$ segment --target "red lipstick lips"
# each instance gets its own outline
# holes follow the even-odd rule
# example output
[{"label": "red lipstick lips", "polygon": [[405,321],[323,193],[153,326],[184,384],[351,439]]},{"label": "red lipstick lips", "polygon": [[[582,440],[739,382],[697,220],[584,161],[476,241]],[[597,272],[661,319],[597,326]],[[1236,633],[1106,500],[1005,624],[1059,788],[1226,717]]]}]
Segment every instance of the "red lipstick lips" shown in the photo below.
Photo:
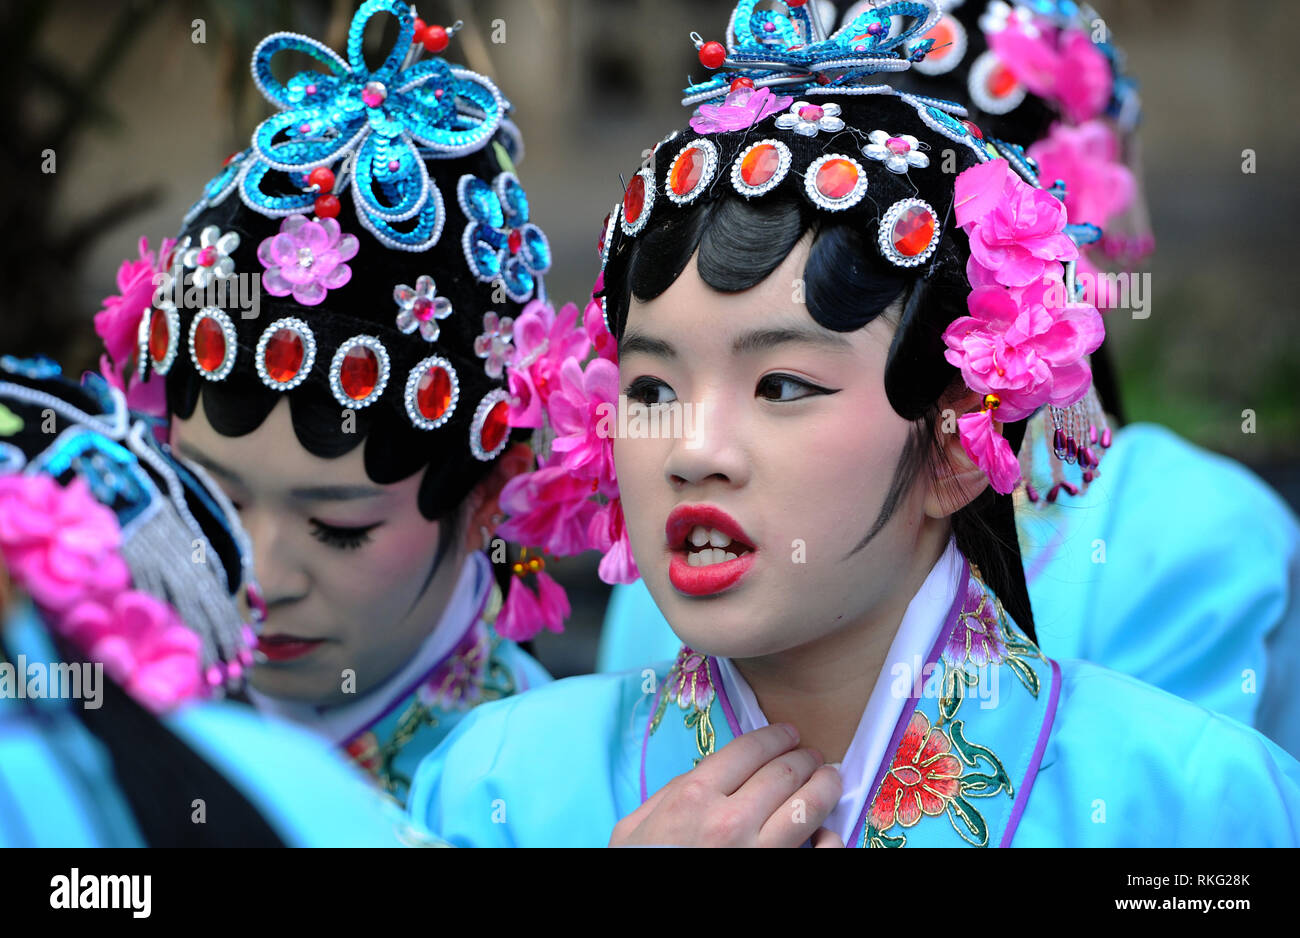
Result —
[{"label": "red lipstick lips", "polygon": [[[670,581],[678,591],[691,596],[708,596],[720,593],[736,585],[753,566],[757,549],[738,522],[723,510],[711,505],[688,505],[675,508],[668,517],[665,530],[668,545],[672,553],[669,570]],[[727,549],[740,555],[736,559],[702,566],[692,566],[687,559],[691,546],[686,540],[696,526],[715,529],[729,536],[733,540]]]},{"label": "red lipstick lips", "polygon": [[304,639],[293,636],[276,634],[278,635],[263,635],[258,638],[257,650],[264,654],[269,661],[280,662],[290,661],[303,657],[321,645],[326,640],[322,639]]}]

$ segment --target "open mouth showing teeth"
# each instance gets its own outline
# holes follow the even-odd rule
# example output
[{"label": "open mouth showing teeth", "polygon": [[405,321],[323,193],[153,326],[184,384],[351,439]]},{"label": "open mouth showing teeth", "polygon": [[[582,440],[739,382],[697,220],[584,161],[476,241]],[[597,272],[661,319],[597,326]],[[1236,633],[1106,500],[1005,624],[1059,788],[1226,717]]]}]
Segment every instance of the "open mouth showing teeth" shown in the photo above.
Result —
[{"label": "open mouth showing teeth", "polygon": [[749,545],[734,539],[729,535],[717,529],[696,525],[690,530],[684,545],[687,563],[693,567],[707,566],[734,560],[746,553],[752,552],[753,548]]}]

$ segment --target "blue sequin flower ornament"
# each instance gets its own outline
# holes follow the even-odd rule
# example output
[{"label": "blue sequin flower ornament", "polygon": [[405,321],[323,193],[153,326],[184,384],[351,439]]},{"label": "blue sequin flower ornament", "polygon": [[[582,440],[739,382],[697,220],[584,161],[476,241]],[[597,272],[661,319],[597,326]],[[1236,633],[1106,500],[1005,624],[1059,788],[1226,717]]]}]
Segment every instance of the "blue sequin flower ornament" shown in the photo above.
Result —
[{"label": "blue sequin flower ornament", "polygon": [[552,256],[548,240],[540,228],[529,220],[529,204],[524,188],[513,174],[503,171],[490,185],[469,174],[460,177],[457,190],[459,204],[469,221],[462,237],[464,252],[471,271],[482,282],[500,281],[511,300],[522,303],[531,299],[540,277],[550,269]]},{"label": "blue sequin flower ornament", "polygon": [[[337,189],[349,186],[360,223],[388,248],[418,252],[437,244],[446,220],[442,195],[429,177],[424,158],[451,158],[481,149],[495,132],[510,107],[489,79],[434,57],[407,65],[415,27],[410,7],[395,0],[367,0],[356,13],[349,28],[346,61],[322,43],[295,33],[280,32],[267,37],[256,47],[252,62],[253,78],[264,96],[281,110],[257,126],[247,156],[240,161],[239,194],[253,211],[270,217],[310,214],[318,193],[310,188],[307,177],[316,167],[336,167]],[[393,15],[400,25],[396,43],[378,68],[370,70],[361,50],[364,31],[370,18],[382,13]],[[283,84],[273,76],[271,65],[276,54],[288,51],[308,55],[327,68],[300,71]],[[261,184],[268,171],[282,171],[306,191],[290,195],[264,193]]]}]

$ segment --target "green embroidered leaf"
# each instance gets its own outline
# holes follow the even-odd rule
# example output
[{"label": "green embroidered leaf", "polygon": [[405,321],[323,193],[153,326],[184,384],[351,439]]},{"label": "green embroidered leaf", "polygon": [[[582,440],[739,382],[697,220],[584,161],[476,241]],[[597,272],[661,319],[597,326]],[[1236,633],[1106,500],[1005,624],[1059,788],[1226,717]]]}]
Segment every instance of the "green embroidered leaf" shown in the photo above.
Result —
[{"label": "green embroidered leaf", "polygon": [[896,837],[890,837],[885,835],[869,824],[864,833],[864,840],[872,848],[900,848],[906,846],[906,834],[901,834]]},{"label": "green embroidered leaf", "polygon": [[1036,700],[1041,689],[1038,675],[1020,656],[1009,656],[1006,662],[1029,692]]},{"label": "green embroidered leaf", "polygon": [[950,726],[950,734],[954,747],[962,761],[974,768],[982,757],[993,771],[991,775],[975,774],[963,775],[961,781],[963,793],[967,793],[966,784],[968,779],[972,779],[974,788],[970,793],[980,797],[988,797],[1005,788],[1008,795],[1014,794],[1012,782],[999,759],[990,749],[968,741],[964,734],[964,722],[956,721]]},{"label": "green embroidered leaf", "polygon": [[954,829],[962,839],[975,846],[986,847],[988,840],[988,828],[980,812],[964,799],[959,796],[948,803],[948,815]]},{"label": "green embroidered leaf", "polygon": [[23,420],[2,404],[0,404],[0,436],[11,436],[15,435],[22,430],[25,424]]},{"label": "green embroidered leaf", "polygon": [[960,787],[962,795],[973,797],[986,797],[997,794],[1002,788],[1002,781],[995,776],[975,773],[961,776]]}]

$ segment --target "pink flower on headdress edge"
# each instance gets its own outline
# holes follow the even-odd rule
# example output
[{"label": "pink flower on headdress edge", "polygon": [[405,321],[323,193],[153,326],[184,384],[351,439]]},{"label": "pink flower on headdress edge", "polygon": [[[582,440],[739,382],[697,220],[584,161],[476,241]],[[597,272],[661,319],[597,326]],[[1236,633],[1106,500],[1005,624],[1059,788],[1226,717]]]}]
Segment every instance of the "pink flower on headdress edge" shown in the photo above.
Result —
[{"label": "pink flower on headdress edge", "polygon": [[689,124],[697,133],[707,134],[748,129],[770,116],[789,107],[794,99],[788,96],[776,96],[767,88],[742,88],[729,92],[721,105],[699,105]]},{"label": "pink flower on headdress edge", "polygon": [[542,570],[535,574],[538,585],[537,595],[524,583],[522,575],[512,577],[508,595],[496,619],[495,628],[499,635],[513,641],[527,641],[541,632],[544,628],[555,633],[562,633],[564,621],[572,611],[563,587]]},{"label": "pink flower on headdress edge", "polygon": [[944,331],[945,359],[960,370],[967,387],[981,394],[996,393],[1000,399],[999,420],[1014,421],[1028,417],[1045,402],[1067,407],[1086,391],[1091,372],[1084,358],[1099,346],[1105,333],[1099,313],[1092,307],[1081,303],[1063,304],[1064,284],[1040,282],[1025,289],[1019,303],[1007,289],[995,285],[975,288],[967,299],[971,315],[957,319]]},{"label": "pink flower on headdress edge", "polygon": [[1136,185],[1132,172],[1119,161],[1120,145],[1115,133],[1104,121],[1094,120],[1075,128],[1059,122],[1053,125],[1047,137],[1029,146],[1028,155],[1039,163],[1039,176],[1043,181],[1062,179],[1067,185],[1065,204],[1069,220],[1090,223],[1105,229],[1112,218],[1128,208],[1136,194]]},{"label": "pink flower on headdress edge", "polygon": [[1072,261],[1078,257],[1077,247],[1064,231],[1067,219],[1065,206],[1048,192],[1028,185],[1011,170],[1006,160],[998,159],[972,167],[958,176],[955,186],[955,209],[957,224],[967,232],[973,258],[992,273],[997,282],[1007,287],[1023,287],[1044,276],[1051,261]]},{"label": "pink flower on headdress edge", "polygon": [[620,498],[615,497],[601,507],[591,522],[588,536],[592,547],[604,554],[598,566],[598,575],[603,582],[610,584],[626,584],[635,582],[640,576],[631,548]]},{"label": "pink flower on headdress edge", "polygon": [[537,428],[542,427],[542,414],[548,403],[552,392],[559,384],[559,373],[565,361],[570,358],[580,361],[588,355],[590,341],[583,332],[575,328],[578,316],[577,304],[567,304],[558,311],[544,301],[532,300],[514,321],[513,340],[516,350],[507,375],[511,395],[510,410],[511,426]]},{"label": "pink flower on headdress edge", "polygon": [[587,531],[599,507],[591,500],[591,482],[577,478],[556,461],[551,465],[543,465],[535,471],[515,476],[505,484],[499,498],[499,505],[508,517],[496,530],[502,538],[543,549],[557,556],[572,556],[589,548]]},{"label": "pink flower on headdress edge", "polygon": [[1095,47],[1087,34],[1077,29],[1059,33],[1049,27],[1040,29],[1037,35],[1031,35],[1020,25],[1013,23],[1003,30],[986,34],[990,48],[1029,92],[1059,104],[1066,118],[1076,124],[1091,120],[1104,112],[1113,91],[1113,78],[1110,65],[1104,54]]},{"label": "pink flower on headdress edge", "polygon": [[613,433],[608,430],[611,419],[616,421],[619,395],[618,368],[612,361],[597,358],[589,362],[584,372],[576,359],[565,360],[560,372],[560,387],[552,393],[549,410],[556,435],[551,450],[560,457],[562,464],[576,476],[596,483],[596,491],[611,497],[617,494],[613,456]]},{"label": "pink flower on headdress edge", "polygon": [[280,233],[264,239],[258,246],[257,257],[265,269],[262,278],[263,287],[273,296],[286,296],[291,294],[296,302],[305,306],[314,306],[323,302],[329,290],[343,287],[351,278],[351,268],[345,263],[357,254],[359,242],[355,235],[342,233],[337,219],[327,217],[313,222],[300,214],[287,217],[281,223]]},{"label": "pink flower on headdress edge", "polygon": [[132,360],[137,350],[138,329],[142,318],[149,313],[156,288],[153,276],[164,271],[163,265],[177,242],[173,239],[163,238],[156,256],[148,247],[148,238],[141,237],[138,243],[139,260],[123,260],[118,270],[116,280],[119,293],[103,298],[100,311],[94,315],[94,329],[104,343],[106,354],[100,357],[100,373],[111,386],[125,392],[128,407],[132,410],[155,416],[163,416],[165,412],[165,395],[163,381],[153,377],[144,381],[127,381]]},{"label": "pink flower on headdress edge", "polygon": [[983,410],[963,415],[958,421],[960,439],[965,451],[989,479],[994,490],[1002,494],[1008,494],[1013,491],[1021,476],[1019,463],[1007,440],[993,426],[993,411]]}]

